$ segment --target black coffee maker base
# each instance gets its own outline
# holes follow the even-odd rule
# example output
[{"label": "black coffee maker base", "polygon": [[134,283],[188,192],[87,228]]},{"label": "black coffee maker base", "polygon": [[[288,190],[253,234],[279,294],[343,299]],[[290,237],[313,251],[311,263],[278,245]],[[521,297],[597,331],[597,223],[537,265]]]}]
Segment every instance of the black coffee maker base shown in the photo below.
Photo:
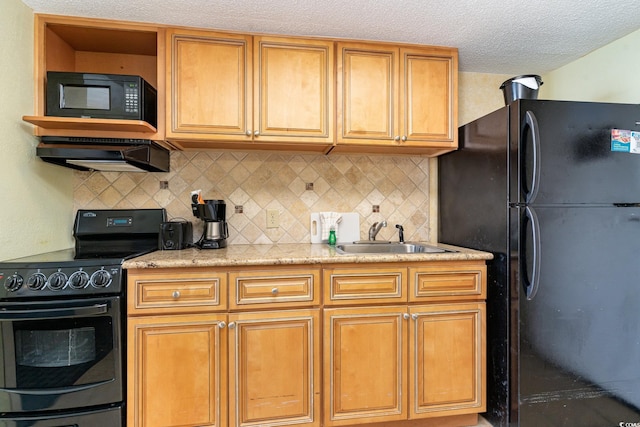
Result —
[{"label": "black coffee maker base", "polygon": [[201,240],[194,245],[200,249],[214,249],[225,248],[227,245],[226,239],[218,240],[208,240],[205,239]]}]

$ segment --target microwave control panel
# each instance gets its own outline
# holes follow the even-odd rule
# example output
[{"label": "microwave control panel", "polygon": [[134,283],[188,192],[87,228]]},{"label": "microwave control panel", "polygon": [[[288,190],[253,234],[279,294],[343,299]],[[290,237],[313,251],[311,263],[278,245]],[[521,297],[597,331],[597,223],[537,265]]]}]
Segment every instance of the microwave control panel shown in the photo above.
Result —
[{"label": "microwave control panel", "polygon": [[125,112],[130,113],[137,113],[139,106],[139,92],[138,83],[130,82],[125,85]]}]

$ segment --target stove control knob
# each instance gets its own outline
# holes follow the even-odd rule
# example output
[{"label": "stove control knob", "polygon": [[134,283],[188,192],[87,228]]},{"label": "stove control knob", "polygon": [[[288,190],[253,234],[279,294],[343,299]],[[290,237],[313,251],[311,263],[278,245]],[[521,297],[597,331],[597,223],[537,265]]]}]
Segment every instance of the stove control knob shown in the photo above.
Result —
[{"label": "stove control knob", "polygon": [[49,276],[49,278],[48,285],[51,290],[59,290],[63,289],[67,282],[68,278],[66,274],[62,272],[58,271],[60,272],[56,272]]},{"label": "stove control knob", "polygon": [[85,288],[88,284],[90,280],[89,274],[84,271],[80,270],[73,273],[69,278],[69,286],[74,289],[81,289]]},{"label": "stove control knob", "polygon": [[93,273],[91,277],[91,283],[94,287],[99,288],[103,288],[108,286],[111,284],[112,280],[111,274],[107,270],[102,269]]},{"label": "stove control knob", "polygon": [[7,291],[14,292],[20,289],[23,285],[24,281],[23,277],[18,274],[14,274],[6,278],[4,284],[5,288]]},{"label": "stove control knob", "polygon": [[39,290],[43,289],[46,284],[46,276],[42,273],[36,273],[32,275],[31,275],[27,281],[27,285],[28,289],[36,291]]}]

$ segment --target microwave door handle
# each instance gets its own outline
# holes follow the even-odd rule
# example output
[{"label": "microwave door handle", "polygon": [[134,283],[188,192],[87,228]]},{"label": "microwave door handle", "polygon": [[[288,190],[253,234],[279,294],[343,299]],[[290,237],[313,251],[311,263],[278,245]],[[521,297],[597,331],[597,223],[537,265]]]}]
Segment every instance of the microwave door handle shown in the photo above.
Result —
[{"label": "microwave door handle", "polygon": [[108,309],[107,304],[97,304],[92,306],[44,309],[34,309],[12,310],[0,311],[0,321],[15,320],[39,320],[74,317],[80,317],[98,315],[107,313]]}]

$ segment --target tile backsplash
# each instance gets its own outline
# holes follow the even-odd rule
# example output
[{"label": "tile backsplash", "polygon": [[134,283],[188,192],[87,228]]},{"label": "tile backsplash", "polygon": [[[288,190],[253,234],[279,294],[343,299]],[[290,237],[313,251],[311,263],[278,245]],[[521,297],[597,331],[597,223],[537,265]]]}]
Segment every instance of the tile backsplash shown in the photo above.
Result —
[{"label": "tile backsplash", "polygon": [[[195,241],[199,238],[203,228],[202,222],[191,214],[190,191],[200,189],[205,199],[223,199],[226,203],[226,214],[229,225],[229,244],[302,243],[310,241],[310,213],[323,211],[356,212],[360,215],[360,237],[366,239],[368,228],[375,221],[387,220],[389,225],[380,231],[378,239],[395,240],[397,236],[396,223],[404,226],[406,240],[428,241],[434,233],[430,228],[430,162],[428,158],[351,155],[326,156],[314,154],[210,151],[191,152],[173,151],[171,155],[171,173],[89,172],[74,171],[74,209],[132,208],[166,208],[169,219],[183,218],[193,222]],[[279,228],[266,228],[266,212],[269,208],[279,210]],[[235,206],[242,206],[242,213],[235,213]],[[375,204],[379,206],[379,212],[373,213]],[[313,189],[306,189],[308,183],[313,183]]]}]

